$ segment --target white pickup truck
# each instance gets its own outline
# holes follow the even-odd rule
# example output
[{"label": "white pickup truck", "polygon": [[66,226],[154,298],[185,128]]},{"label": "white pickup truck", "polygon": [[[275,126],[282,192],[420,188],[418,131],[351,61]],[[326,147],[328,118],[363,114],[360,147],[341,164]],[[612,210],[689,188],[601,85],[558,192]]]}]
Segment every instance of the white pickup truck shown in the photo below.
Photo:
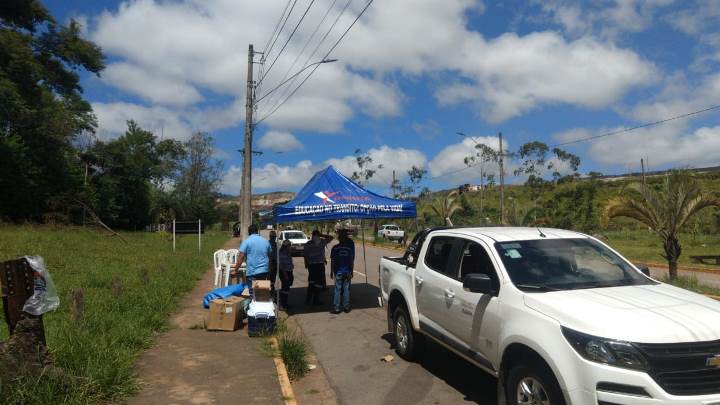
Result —
[{"label": "white pickup truck", "polygon": [[389,330],[394,334],[396,350],[401,357],[411,360],[421,354],[423,340],[431,339],[498,378],[499,403],[515,405],[654,405],[669,404],[720,405],[720,302],[652,279],[605,244],[587,235],[549,228],[493,228],[442,228],[423,231],[416,236],[403,257],[381,259],[380,267],[381,291],[387,309]]},{"label": "white pickup truck", "polygon": [[385,239],[401,241],[404,240],[405,232],[397,225],[388,224],[386,225],[382,225],[378,230],[378,237]]}]

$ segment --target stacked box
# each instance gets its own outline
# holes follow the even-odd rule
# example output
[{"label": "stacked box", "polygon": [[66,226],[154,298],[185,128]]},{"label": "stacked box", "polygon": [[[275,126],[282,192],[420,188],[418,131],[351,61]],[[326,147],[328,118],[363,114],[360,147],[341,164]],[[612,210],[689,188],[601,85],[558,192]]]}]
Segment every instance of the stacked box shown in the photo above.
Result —
[{"label": "stacked box", "polygon": [[252,287],[255,300],[260,301],[272,301],[271,288],[271,284],[269,280],[254,280],[252,283]]},{"label": "stacked box", "polygon": [[207,315],[206,328],[208,330],[230,331],[234,331],[238,329],[241,323],[242,306],[241,308],[242,299],[239,297],[230,297],[226,299],[216,299],[210,302],[210,307]]}]

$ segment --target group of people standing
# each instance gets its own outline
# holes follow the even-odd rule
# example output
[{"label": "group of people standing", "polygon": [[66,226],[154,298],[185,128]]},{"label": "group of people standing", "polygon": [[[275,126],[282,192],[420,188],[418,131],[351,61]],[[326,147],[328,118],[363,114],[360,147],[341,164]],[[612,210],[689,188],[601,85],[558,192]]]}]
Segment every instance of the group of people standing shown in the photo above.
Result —
[{"label": "group of people standing", "polygon": [[[279,294],[279,304],[282,309],[289,310],[289,292],[294,280],[294,264],[292,258],[290,240],[285,240],[278,248],[276,231],[271,231],[267,240],[259,236],[257,225],[249,225],[248,236],[240,245],[238,259],[233,269],[236,274],[243,261],[247,262],[246,269],[246,276],[252,296],[252,282],[256,280],[270,280],[273,296],[275,296],[275,281],[279,277],[281,284]],[[350,312],[350,286],[354,271],[355,247],[346,230],[338,230],[338,243],[332,247],[330,255],[331,272],[330,276],[335,282],[332,313]],[[327,263],[326,248],[334,238],[332,236],[323,234],[317,229],[312,232],[311,238],[305,245],[303,251],[304,263],[308,273],[308,285],[305,300],[305,305],[324,305],[320,299],[323,290],[327,289],[325,272]]]}]

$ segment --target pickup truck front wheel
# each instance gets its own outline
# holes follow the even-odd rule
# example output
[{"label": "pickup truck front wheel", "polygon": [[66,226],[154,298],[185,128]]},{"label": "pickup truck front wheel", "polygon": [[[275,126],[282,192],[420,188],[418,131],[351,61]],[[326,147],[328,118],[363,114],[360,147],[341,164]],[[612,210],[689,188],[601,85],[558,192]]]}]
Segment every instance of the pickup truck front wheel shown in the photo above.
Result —
[{"label": "pickup truck front wheel", "polygon": [[550,369],[543,364],[531,363],[529,364],[519,364],[511,368],[506,379],[506,397],[508,405],[566,405],[560,388]]},{"label": "pickup truck front wheel", "polygon": [[395,350],[399,356],[406,360],[410,361],[414,360],[418,357],[422,343],[422,336],[415,332],[410,321],[407,311],[403,306],[400,306],[395,309],[393,316],[393,330],[396,346]]}]

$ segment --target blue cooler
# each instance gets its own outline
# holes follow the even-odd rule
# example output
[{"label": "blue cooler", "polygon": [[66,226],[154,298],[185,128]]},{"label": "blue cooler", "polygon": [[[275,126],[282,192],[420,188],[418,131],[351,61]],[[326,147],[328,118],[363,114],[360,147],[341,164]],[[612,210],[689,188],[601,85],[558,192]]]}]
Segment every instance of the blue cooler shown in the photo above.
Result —
[{"label": "blue cooler", "polygon": [[270,335],[274,333],[276,324],[275,307],[274,303],[271,301],[257,301],[253,300],[250,304],[247,310],[248,326],[248,336],[253,337]]}]

